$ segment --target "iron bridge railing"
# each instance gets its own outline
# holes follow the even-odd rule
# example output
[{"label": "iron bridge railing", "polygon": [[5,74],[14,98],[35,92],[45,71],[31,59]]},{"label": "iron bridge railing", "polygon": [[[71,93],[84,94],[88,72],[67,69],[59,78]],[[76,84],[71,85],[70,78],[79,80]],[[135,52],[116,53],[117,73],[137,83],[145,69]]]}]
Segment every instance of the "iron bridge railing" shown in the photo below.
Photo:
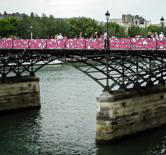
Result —
[{"label": "iron bridge railing", "polygon": [[[97,39],[64,39],[60,40],[52,39],[38,39],[26,40],[20,39],[16,40],[10,39],[4,40],[0,40],[0,49],[8,49],[12,48],[17,49],[104,49],[104,40],[103,38],[99,39],[101,38]],[[155,49],[166,49],[166,39],[144,38],[110,38],[109,41],[109,48],[112,49],[129,49],[133,50],[138,49],[150,49],[148,50]]]}]

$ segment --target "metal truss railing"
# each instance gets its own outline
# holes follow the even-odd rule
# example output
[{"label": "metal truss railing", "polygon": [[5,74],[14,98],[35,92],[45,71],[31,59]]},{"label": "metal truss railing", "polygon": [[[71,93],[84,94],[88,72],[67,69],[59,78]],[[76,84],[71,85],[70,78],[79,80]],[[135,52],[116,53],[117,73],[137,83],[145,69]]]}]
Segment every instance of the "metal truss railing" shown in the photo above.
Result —
[{"label": "metal truss railing", "polygon": [[[64,50],[60,49],[56,50],[52,49],[51,50],[45,49],[46,50],[36,49],[31,49],[27,50],[21,49],[17,50],[9,49],[4,50],[0,50],[0,78],[4,79],[9,76],[22,76],[27,75],[34,76],[37,71],[49,63],[55,60],[60,60],[69,63],[87,75],[99,84],[103,89],[107,91],[111,91],[117,89],[127,89],[135,87],[136,88],[143,87],[147,85],[152,86],[156,84],[165,84],[166,76],[166,50],[111,50],[113,51],[107,50],[88,50]],[[37,65],[39,62],[43,62],[41,64]]]}]

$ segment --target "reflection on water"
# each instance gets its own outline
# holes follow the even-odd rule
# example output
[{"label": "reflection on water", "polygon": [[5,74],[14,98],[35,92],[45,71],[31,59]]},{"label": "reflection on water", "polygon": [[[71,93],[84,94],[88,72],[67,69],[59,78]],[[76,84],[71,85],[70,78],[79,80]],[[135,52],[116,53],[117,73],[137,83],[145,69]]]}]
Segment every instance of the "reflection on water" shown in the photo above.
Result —
[{"label": "reflection on water", "polygon": [[15,113],[10,113],[7,115],[1,115],[0,118],[0,154],[10,155],[10,154],[14,155],[23,154],[31,154],[36,153],[38,152],[38,148],[35,146],[33,146],[33,143],[36,143],[39,137],[41,132],[41,128],[40,123],[41,117],[39,113],[39,110],[31,110],[30,112],[26,111],[23,112],[23,111]]},{"label": "reflection on water", "polygon": [[97,84],[82,73],[69,66],[58,66],[47,66],[38,72],[37,76],[40,76],[41,99],[41,103],[42,105],[40,110],[23,111],[0,116],[0,155],[79,155],[122,155],[154,155],[158,154],[162,155],[166,154],[166,130],[164,127],[155,131],[150,132],[110,145],[95,145],[96,119],[96,97],[101,94],[102,90]]},{"label": "reflection on water", "polygon": [[140,134],[142,135],[136,135],[135,137],[131,137],[127,139],[115,143],[110,145],[111,144],[105,145],[98,145],[98,154],[101,155],[108,155],[108,151],[109,153],[109,155],[165,155],[166,153],[166,143],[165,139],[166,134],[166,130],[165,128],[162,128],[147,132]]}]

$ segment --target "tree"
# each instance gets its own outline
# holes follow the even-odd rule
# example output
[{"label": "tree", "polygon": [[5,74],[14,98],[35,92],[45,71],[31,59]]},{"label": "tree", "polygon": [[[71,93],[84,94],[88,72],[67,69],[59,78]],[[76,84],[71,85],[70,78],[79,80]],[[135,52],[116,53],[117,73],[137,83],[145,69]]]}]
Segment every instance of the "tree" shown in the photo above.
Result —
[{"label": "tree", "polygon": [[130,28],[129,26],[128,32],[128,36],[133,37],[137,36],[135,35],[140,35],[141,33],[141,28],[137,26],[131,26]]},{"label": "tree", "polygon": [[93,19],[89,18],[81,17],[78,18],[73,18],[68,20],[70,26],[70,30],[69,37],[74,37],[78,36],[80,32],[83,32],[83,36],[86,33],[88,37],[89,37],[100,29],[99,28],[98,22]]},{"label": "tree", "polygon": [[160,27],[152,25],[151,25],[147,28],[148,32],[156,33],[154,32],[160,33],[161,29],[160,31]]},{"label": "tree", "polygon": [[16,35],[17,31],[16,32],[16,28],[18,24],[18,20],[14,17],[6,17],[8,18],[1,19],[0,22],[0,29],[1,27],[0,32],[0,36],[3,37],[8,37],[12,35]]},{"label": "tree", "polygon": [[[110,36],[123,37],[125,36],[125,29],[121,26],[118,24],[113,22],[109,22],[108,24],[109,34]],[[104,27],[106,33],[107,22],[106,24],[105,22],[105,29]]]},{"label": "tree", "polygon": [[[41,17],[39,16],[35,13],[31,12],[30,16],[24,14],[22,19],[16,19],[16,17],[8,17],[1,19],[0,20],[0,36],[3,37],[8,37],[12,35],[16,35],[20,37],[21,38],[26,39],[30,38],[30,34],[31,30],[32,30],[33,33],[33,38],[41,38],[45,39],[55,35],[61,32],[61,33],[69,38],[79,37],[80,32],[82,32],[83,36],[89,37],[93,36],[97,31],[99,35],[105,34],[103,33],[107,31],[107,23],[99,22],[94,19],[84,17],[74,18],[65,19],[55,18],[53,15],[47,16],[43,13]],[[150,32],[154,33],[156,32],[159,34],[161,31],[161,27],[157,26],[152,26],[152,25],[146,28],[142,28],[134,26],[129,27],[128,31],[128,35],[131,37],[135,37],[136,35],[147,36],[147,33]],[[125,28],[115,23],[109,22],[108,25],[109,35],[111,36],[113,35],[117,37],[126,37],[127,33],[125,32]],[[164,32],[166,35],[166,28],[164,28]],[[34,27],[31,29],[30,26]],[[6,11],[4,14],[6,14],[7,15]]]}]

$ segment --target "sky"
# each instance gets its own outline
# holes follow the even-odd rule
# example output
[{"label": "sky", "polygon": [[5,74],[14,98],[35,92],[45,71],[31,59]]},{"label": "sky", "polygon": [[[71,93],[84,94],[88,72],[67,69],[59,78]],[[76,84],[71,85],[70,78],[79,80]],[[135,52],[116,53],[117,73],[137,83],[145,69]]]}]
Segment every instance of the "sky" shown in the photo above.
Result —
[{"label": "sky", "polygon": [[5,10],[8,13],[14,13],[16,12],[25,13],[29,15],[31,11],[32,12],[39,14],[37,15],[42,15],[42,13],[46,14],[47,15],[52,15],[55,17],[60,18],[81,17],[89,17],[95,19],[99,21],[105,21],[105,14],[107,10],[110,12],[110,18],[121,18],[122,14],[126,14],[139,15],[143,17],[147,20],[150,20],[152,24],[153,23],[159,23],[162,16],[166,19],[166,0],[0,0],[0,11],[2,14]]}]

